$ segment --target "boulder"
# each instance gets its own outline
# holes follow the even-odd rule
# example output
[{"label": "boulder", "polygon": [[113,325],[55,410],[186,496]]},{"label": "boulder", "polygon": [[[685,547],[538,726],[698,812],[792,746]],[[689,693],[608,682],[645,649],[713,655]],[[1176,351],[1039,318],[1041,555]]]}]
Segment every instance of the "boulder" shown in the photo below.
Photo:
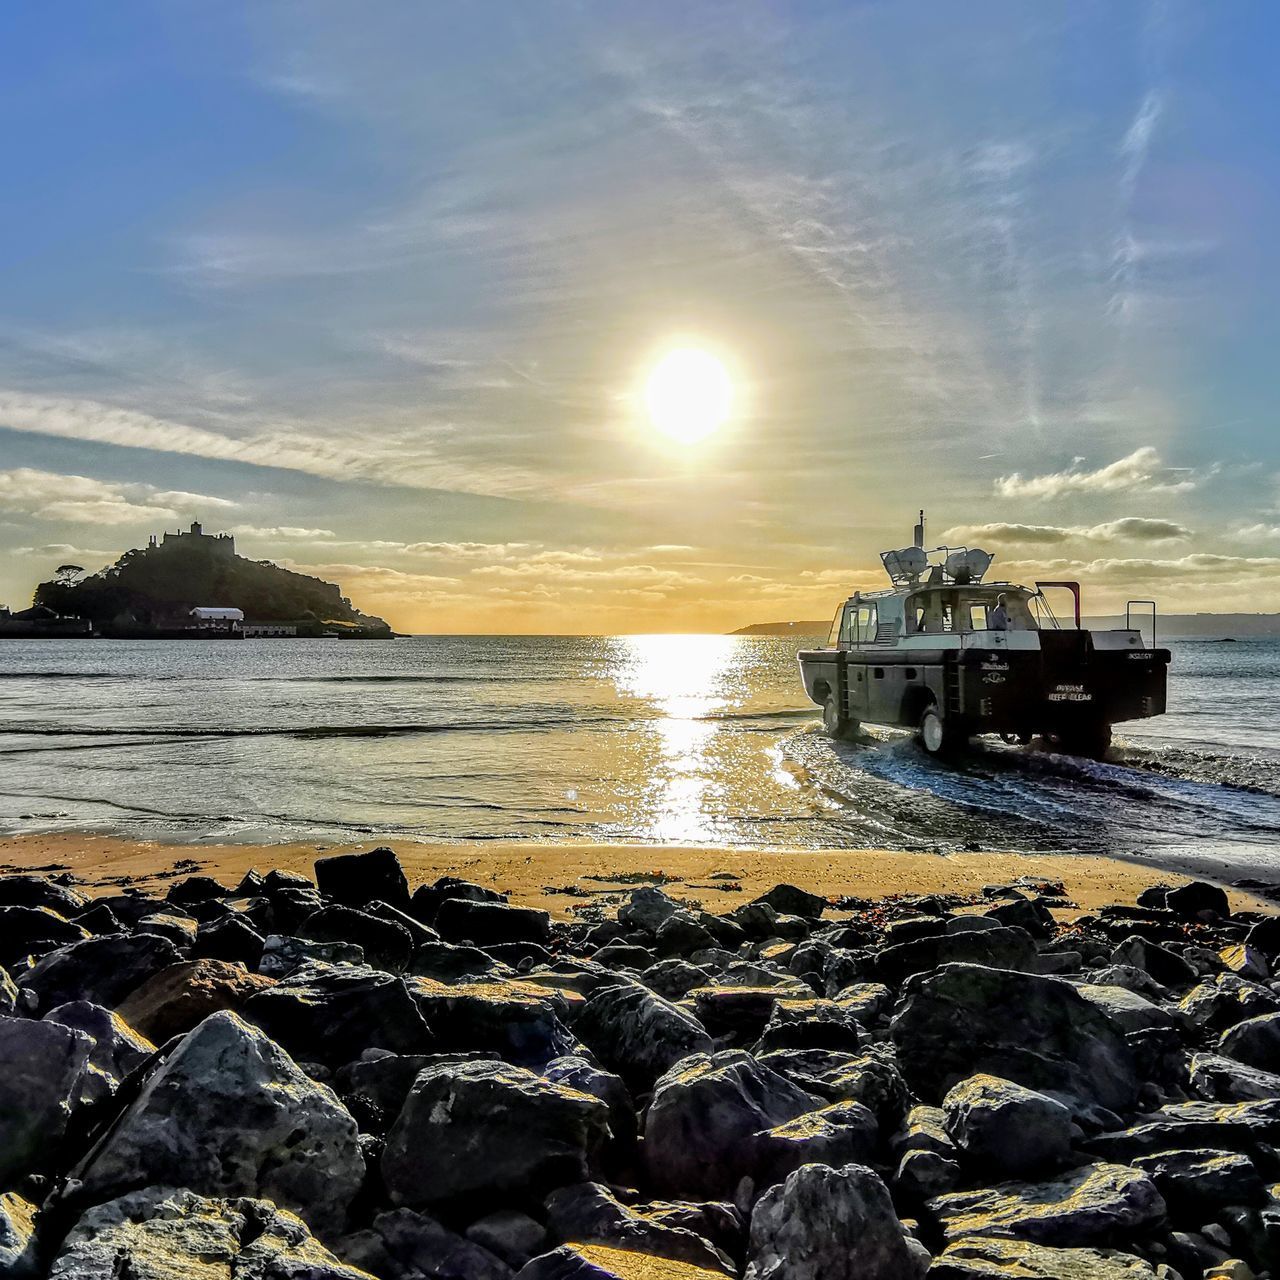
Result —
[{"label": "boulder", "polygon": [[971,1237],[1002,1237],[1055,1246],[1083,1246],[1156,1227],[1165,1220],[1166,1207],[1154,1183],[1144,1172],[1118,1165],[1095,1162],[1038,1183],[1007,1182],[992,1188],[948,1194],[929,1201],[926,1207],[948,1243]]},{"label": "boulder", "polygon": [[1222,1034],[1219,1042],[1218,1052],[1257,1069],[1271,1072],[1280,1071],[1280,1013],[1272,1013],[1248,1019],[1238,1023]]},{"label": "boulder", "polygon": [[1113,1250],[1053,1248],[1016,1240],[992,1239],[962,1239],[947,1247],[935,1260],[928,1274],[928,1280],[1161,1280],[1166,1273],[1156,1270],[1143,1258]]},{"label": "boulder", "polygon": [[892,1010],[895,996],[891,989],[883,983],[855,983],[839,991],[834,997],[837,1004],[848,1010],[852,1017],[865,1027],[871,1027]]},{"label": "boulder", "polygon": [[908,1080],[926,1099],[939,1097],[958,1080],[984,1071],[1035,1089],[1089,1099],[1110,1110],[1124,1109],[1133,1102],[1139,1086],[1132,1055],[1119,1029],[1063,979],[954,964],[917,978],[908,986],[890,1029]]},{"label": "boulder", "polygon": [[131,1026],[117,1013],[86,1001],[78,1001],[59,1006],[44,1015],[43,1021],[56,1023],[84,1033],[91,1041],[89,1065],[118,1084],[155,1052],[155,1045]]},{"label": "boulder", "polygon": [[1192,1054],[1189,1065],[1189,1081],[1192,1091],[1200,1098],[1211,1101],[1231,1102],[1270,1099],[1280,1099],[1280,1073],[1261,1071],[1232,1059],[1209,1053]]},{"label": "boulder", "polygon": [[71,1113],[78,1103],[93,1044],[88,1035],[57,1023],[0,1016],[0,1186],[10,1187],[27,1174],[50,1172],[57,1168]]},{"label": "boulder", "polygon": [[362,1133],[383,1136],[397,1118],[419,1072],[444,1060],[456,1060],[450,1055],[401,1055],[374,1050],[368,1056],[344,1065],[333,1074],[333,1087],[356,1120]]},{"label": "boulder", "polygon": [[94,936],[49,953],[21,977],[18,986],[35,994],[40,1010],[83,999],[113,1009],[133,990],[155,973],[179,961],[181,957],[173,942],[153,934]]},{"label": "boulder", "polygon": [[410,902],[408,882],[397,856],[390,847],[380,847],[370,851],[335,855],[316,859],[314,866],[316,884],[321,894],[339,904],[359,908],[378,900],[405,910]]},{"label": "boulder", "polygon": [[1033,937],[1021,928],[1000,927],[992,930],[930,936],[886,948],[875,956],[875,978],[895,988],[911,975],[932,970],[943,964],[959,962],[985,966],[996,969],[1030,972],[1034,970],[1037,954]]},{"label": "boulder", "polygon": [[276,1043],[232,1012],[215,1013],[190,1032],[144,1083],[137,1096],[76,1171],[84,1198],[99,1201],[144,1187],[182,1185],[204,1196],[262,1196],[297,1214],[322,1233],[338,1234],[365,1175],[355,1122],[330,1089],[309,1079]]},{"label": "boulder", "polygon": [[11,965],[31,954],[39,956],[59,948],[91,937],[90,933],[78,923],[74,923],[52,909],[41,906],[0,906],[0,964]]},{"label": "boulder", "polygon": [[1171,1011],[1139,994],[1120,986],[1075,982],[1076,989],[1084,998],[1112,1020],[1123,1033],[1137,1032],[1155,1028],[1181,1029],[1186,1023],[1185,1016],[1178,1011]]},{"label": "boulder", "polygon": [[567,1055],[549,1061],[543,1071],[544,1077],[554,1083],[560,1083],[600,1099],[609,1109],[609,1126],[614,1139],[625,1144],[633,1142],[636,1136],[637,1124],[634,1103],[621,1077],[606,1071],[578,1055]]},{"label": "boulder", "polygon": [[907,1280],[921,1273],[881,1177],[865,1166],[853,1164],[837,1169],[821,1165],[806,1165],[764,1195],[752,1213],[746,1280]]},{"label": "boulder", "polygon": [[378,1048],[401,1054],[426,1053],[432,1048],[432,1036],[404,979],[364,966],[311,963],[299,968],[273,986],[258,992],[243,1004],[244,1017],[263,1029],[298,1060],[337,1066],[356,1059],[365,1049]]},{"label": "boulder", "polygon": [[1169,1104],[1139,1118],[1139,1122],[1126,1129],[1099,1134],[1083,1144],[1088,1151],[1103,1159],[1130,1162],[1138,1156],[1183,1148],[1207,1147],[1248,1151],[1259,1143],[1274,1144],[1280,1141],[1280,1099],[1232,1103],[1197,1101]]},{"label": "boulder", "polygon": [[821,917],[827,905],[827,900],[820,896],[787,884],[779,884],[753,901],[769,906],[780,915],[789,915],[815,920]]},{"label": "boulder", "polygon": [[474,1199],[491,1204],[494,1197],[535,1196],[557,1186],[586,1180],[593,1155],[607,1137],[608,1108],[598,1099],[503,1062],[461,1061],[430,1066],[419,1074],[394,1125],[388,1133],[382,1161],[382,1175],[393,1204],[413,1207]]},{"label": "boulder", "polygon": [[634,1090],[649,1090],[657,1079],[682,1059],[696,1053],[708,1053],[715,1047],[704,1027],[690,1014],[635,982],[596,990],[578,1015],[573,1028],[576,1034],[606,1068],[619,1074]]},{"label": "boulder", "polygon": [[1239,1153],[1209,1149],[1184,1149],[1135,1158],[1133,1165],[1152,1179],[1176,1219],[1185,1213],[1193,1223],[1211,1220],[1223,1208],[1230,1205],[1262,1204],[1267,1198],[1267,1189],[1251,1158]]},{"label": "boulder", "polygon": [[184,877],[172,883],[165,896],[168,902],[186,906],[207,902],[232,896],[232,891],[212,877],[201,875]]},{"label": "boulder", "polygon": [[356,966],[364,966],[364,952],[358,945],[345,942],[318,942],[280,934],[271,934],[266,937],[258,969],[261,974],[274,978],[283,978],[291,975],[302,966],[312,962],[317,962],[330,965],[342,964]]},{"label": "boulder", "polygon": [[902,1156],[893,1178],[894,1192],[907,1203],[918,1204],[955,1190],[961,1183],[963,1175],[960,1165],[952,1158],[931,1150],[918,1149],[906,1151]]},{"label": "boulder", "polygon": [[401,973],[407,966],[414,947],[414,939],[409,930],[399,923],[347,906],[326,906],[308,916],[296,929],[300,937],[318,942],[354,944],[360,948],[369,966]]},{"label": "boulder", "polygon": [[876,1045],[857,1055],[838,1051],[814,1050],[770,1052],[759,1057],[761,1064],[779,1072],[807,1091],[828,1102],[857,1101],[867,1107],[880,1121],[883,1130],[892,1131],[905,1112],[908,1090],[897,1065],[884,1046]]},{"label": "boulder", "polygon": [[1247,944],[1236,943],[1222,948],[1219,953],[1221,960],[1230,971],[1245,979],[1262,982],[1267,982],[1271,978],[1270,967],[1264,953],[1259,949]]},{"label": "boulder", "polygon": [[555,1242],[596,1243],[636,1251],[652,1256],[693,1263],[701,1267],[734,1275],[732,1262],[709,1241],[687,1228],[669,1225],[649,1217],[643,1212],[624,1206],[606,1187],[596,1183],[581,1183],[554,1191],[546,1198],[545,1207],[548,1230]]},{"label": "boulder", "polygon": [[71,888],[39,875],[19,875],[0,876],[0,906],[17,906],[48,909],[70,918],[87,906],[88,900],[86,896]]},{"label": "boulder", "polygon": [[1280,997],[1262,985],[1241,978],[1234,974],[1219,974],[1212,981],[1200,983],[1180,999],[1178,1008],[1194,1024],[1217,1032],[1247,1019],[1280,1011]]},{"label": "boulder", "polygon": [[154,1186],[88,1209],[64,1240],[50,1271],[51,1280],[197,1280],[370,1280],[369,1274],[341,1263],[312,1236],[303,1220],[265,1200],[249,1198],[211,1199],[188,1191]]},{"label": "boulder", "polygon": [[0,1193],[0,1275],[9,1280],[34,1280],[43,1273],[36,1231],[37,1207],[15,1192]]},{"label": "boulder", "polygon": [[168,938],[182,953],[188,951],[195,940],[197,931],[197,922],[192,918],[171,913],[155,913],[141,918],[135,927],[135,934],[149,933]]},{"label": "boulder", "polygon": [[740,1179],[755,1172],[756,1135],[820,1107],[820,1100],[742,1051],[731,1051],[709,1055],[699,1054],[685,1058],[658,1080],[645,1120],[644,1160],[653,1184],[663,1192],[693,1199],[732,1198]]},{"label": "boulder", "polygon": [[1245,940],[1247,945],[1260,951],[1265,955],[1271,957],[1280,956],[1280,916],[1272,915],[1259,920],[1251,926]]},{"label": "boulder", "polygon": [[872,1159],[878,1145],[880,1126],[876,1116],[861,1103],[850,1101],[830,1105],[804,1114],[753,1136],[750,1171],[756,1191],[762,1190],[782,1181],[802,1165],[819,1164],[841,1167],[851,1163],[863,1163]]},{"label": "boulder", "polygon": [[981,1073],[956,1084],[943,1099],[946,1131],[959,1151],[962,1163],[980,1173],[1000,1177],[1019,1177],[1062,1166],[1069,1158],[1074,1127],[1070,1111],[1061,1102],[1008,1080]]},{"label": "boulder", "polygon": [[409,978],[406,984],[432,1032],[437,1049],[457,1053],[494,1052],[518,1065],[541,1068],[546,1063],[571,1051],[576,1042],[564,1023],[569,1011],[565,993],[533,983],[510,978],[450,985],[423,978]]},{"label": "boulder", "polygon": [[542,910],[493,902],[474,902],[449,897],[441,903],[435,915],[434,927],[447,942],[467,942],[480,947],[496,943],[531,942],[545,945],[551,938],[550,914]]},{"label": "boulder", "polygon": [[1200,881],[1194,881],[1166,893],[1164,904],[1167,909],[1184,918],[1193,920],[1201,917],[1202,913],[1208,912],[1217,917],[1226,918],[1231,914],[1227,893],[1219,886]]},{"label": "boulder", "polygon": [[1167,948],[1138,934],[1134,934],[1127,937],[1115,947],[1111,958],[1115,964],[1135,967],[1147,973],[1161,986],[1169,988],[1186,988],[1196,983],[1198,976],[1195,969],[1184,959]]},{"label": "boulder", "polygon": [[462,1237],[427,1215],[401,1208],[377,1216],[368,1228],[348,1235],[334,1245],[335,1250],[344,1261],[384,1280],[501,1280],[509,1280],[513,1273],[510,1265],[481,1244]]},{"label": "boulder", "polygon": [[470,901],[504,903],[508,900],[506,894],[451,876],[441,877],[430,886],[421,886],[413,893],[408,911],[413,917],[425,925],[432,926],[440,904],[447,899],[454,898]]},{"label": "boulder", "polygon": [[248,920],[237,914],[232,913],[207,924],[201,924],[191,951],[193,957],[243,963],[252,970],[256,970],[261,962],[265,940]]},{"label": "boulder", "polygon": [[546,1227],[529,1215],[516,1210],[499,1210],[474,1221],[466,1230],[466,1238],[486,1249],[512,1267],[519,1267],[544,1250],[547,1243]]},{"label": "boulder", "polygon": [[534,1259],[518,1272],[515,1280],[723,1280],[723,1272],[702,1267],[692,1263],[673,1261],[630,1250],[622,1250],[600,1244],[569,1244]]},{"label": "boulder", "polygon": [[415,948],[406,970],[413,975],[431,978],[442,983],[452,983],[471,978],[489,978],[510,974],[510,967],[494,958],[485,951],[475,947],[455,945],[440,941],[425,943]]},{"label": "boulder", "polygon": [[680,909],[680,905],[674,901],[662,890],[654,886],[642,886],[632,890],[628,900],[617,910],[618,923],[629,929],[655,933],[673,915]]},{"label": "boulder", "polygon": [[275,986],[274,979],[249,972],[239,965],[219,960],[201,959],[178,963],[154,974],[133,991],[120,1005],[118,1011],[123,1020],[154,1043],[162,1043],[173,1036],[185,1034],[212,1013],[225,1009],[240,1010],[252,995]]}]

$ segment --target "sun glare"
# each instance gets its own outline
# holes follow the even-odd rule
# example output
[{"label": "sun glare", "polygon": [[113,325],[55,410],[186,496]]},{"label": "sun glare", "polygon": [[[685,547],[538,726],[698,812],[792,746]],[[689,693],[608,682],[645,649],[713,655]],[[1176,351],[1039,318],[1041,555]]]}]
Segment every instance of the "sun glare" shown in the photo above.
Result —
[{"label": "sun glare", "polygon": [[645,403],[654,429],[681,443],[692,444],[715,432],[728,418],[733,403],[733,385],[725,365],[708,350],[693,347],[671,349],[660,358],[649,374],[645,388]]}]

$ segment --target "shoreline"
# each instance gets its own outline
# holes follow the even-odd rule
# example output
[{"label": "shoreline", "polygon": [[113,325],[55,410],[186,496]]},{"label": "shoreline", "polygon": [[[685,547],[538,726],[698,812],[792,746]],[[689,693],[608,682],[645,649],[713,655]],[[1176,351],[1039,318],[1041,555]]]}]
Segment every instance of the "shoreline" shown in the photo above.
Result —
[{"label": "shoreline", "polygon": [[[310,876],[315,858],[385,846],[395,849],[412,886],[452,874],[507,892],[512,903],[543,908],[559,919],[570,919],[575,908],[596,900],[603,905],[640,884],[656,884],[715,913],[725,913],[785,882],[829,898],[848,896],[874,899],[940,893],[980,896],[984,884],[1007,884],[1023,876],[1062,882],[1075,911],[1090,912],[1112,903],[1132,903],[1142,890],[1155,884],[1180,885],[1198,877],[1124,859],[1095,854],[987,852],[928,853],[869,849],[798,850],[720,846],[655,846],[587,842],[469,841],[452,843],[373,839],[356,842],[296,842],[276,844],[164,843],[74,832],[0,836],[0,875],[30,872],[73,874],[82,890],[94,896],[130,887],[155,891],[182,875],[205,874],[233,886],[250,868],[292,870]],[[1278,904],[1223,883],[1234,910],[1277,912]]]}]

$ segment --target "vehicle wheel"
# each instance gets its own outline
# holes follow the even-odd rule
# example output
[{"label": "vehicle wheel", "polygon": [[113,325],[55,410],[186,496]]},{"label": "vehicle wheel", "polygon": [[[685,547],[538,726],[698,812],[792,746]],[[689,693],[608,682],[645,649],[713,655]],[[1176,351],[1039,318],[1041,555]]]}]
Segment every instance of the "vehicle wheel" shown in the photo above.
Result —
[{"label": "vehicle wheel", "polygon": [[832,738],[841,739],[848,737],[855,726],[855,722],[842,712],[837,695],[833,692],[827,695],[823,705],[823,723],[826,731]]},{"label": "vehicle wheel", "polygon": [[922,714],[918,734],[921,745],[928,754],[938,756],[948,753],[956,744],[956,736],[947,725],[942,714],[935,704],[931,704]]},{"label": "vehicle wheel", "polygon": [[1111,744],[1111,727],[1104,723],[1080,726],[1058,735],[1058,743],[1063,753],[1098,761],[1103,760]]}]

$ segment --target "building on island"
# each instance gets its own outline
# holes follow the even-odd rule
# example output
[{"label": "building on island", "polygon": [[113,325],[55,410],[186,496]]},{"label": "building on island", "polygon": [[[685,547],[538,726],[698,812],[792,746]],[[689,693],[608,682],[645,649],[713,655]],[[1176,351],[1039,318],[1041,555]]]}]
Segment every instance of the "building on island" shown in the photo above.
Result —
[{"label": "building on island", "polygon": [[192,620],[192,629],[202,633],[224,634],[237,636],[241,635],[244,621],[244,612],[238,608],[198,606],[190,610],[189,616]]},{"label": "building on island", "polygon": [[265,622],[252,623],[246,622],[241,628],[243,636],[247,638],[276,637],[297,637],[298,628],[296,624]]},{"label": "building on island", "polygon": [[232,535],[225,533],[213,535],[204,533],[201,522],[193,521],[188,531],[180,531],[172,533],[165,531],[159,540],[156,535],[149,536],[148,549],[160,547],[181,546],[185,548],[196,547],[217,555],[230,557],[235,555],[235,541]]}]

